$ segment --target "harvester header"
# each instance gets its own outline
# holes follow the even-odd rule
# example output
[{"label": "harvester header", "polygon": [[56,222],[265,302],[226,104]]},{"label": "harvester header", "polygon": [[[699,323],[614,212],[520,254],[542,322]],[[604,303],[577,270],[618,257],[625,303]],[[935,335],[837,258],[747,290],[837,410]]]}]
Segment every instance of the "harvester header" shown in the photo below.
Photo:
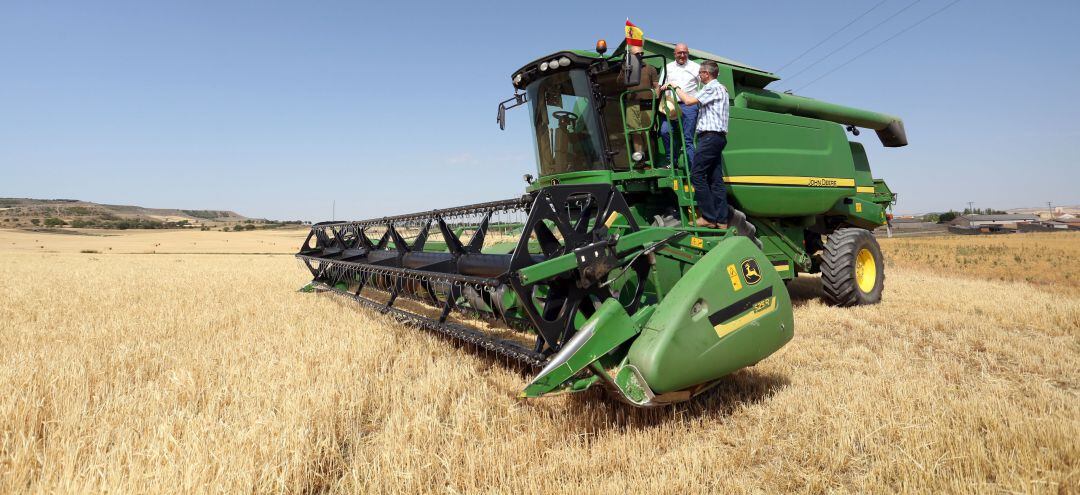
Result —
[{"label": "harvester header", "polygon": [[[825,300],[839,307],[879,302],[884,284],[883,258],[870,230],[888,223],[887,209],[896,197],[883,181],[872,176],[864,147],[847,136],[871,128],[888,148],[908,144],[899,118],[765,89],[778,78],[769,72],[705,52],[690,50],[690,59],[715,61],[730,98],[730,122],[723,174],[733,212],[727,228],[700,227],[688,159],[682,147],[670,151],[658,133],[666,116],[651,111],[645,126],[628,126],[627,107],[654,110],[665,94],[654,89],[634,89],[634,77],[646,64],[662,70],[673,58],[674,44],[643,38],[641,54],[627,54],[624,43],[608,57],[606,43],[598,43],[596,51],[562,50],[531,61],[510,75],[515,95],[499,104],[498,122],[505,127],[510,108],[527,105],[537,165],[536,177],[527,174],[524,195],[504,200],[370,220],[315,223],[297,255],[313,276],[311,290],[334,292],[410,325],[438,332],[539,370],[522,392],[524,398],[601,388],[635,406],[656,406],[688,399],[710,388],[725,376],[770,356],[794,337],[794,320],[786,284],[797,276],[820,273]],[[676,118],[669,122],[678,143],[686,131]]]}]

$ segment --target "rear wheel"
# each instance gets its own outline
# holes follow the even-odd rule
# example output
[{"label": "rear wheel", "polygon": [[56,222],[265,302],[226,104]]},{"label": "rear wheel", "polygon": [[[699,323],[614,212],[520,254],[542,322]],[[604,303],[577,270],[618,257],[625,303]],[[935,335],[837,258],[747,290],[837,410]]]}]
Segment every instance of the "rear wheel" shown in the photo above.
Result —
[{"label": "rear wheel", "polygon": [[856,228],[844,228],[836,231],[828,236],[821,262],[822,286],[826,302],[839,306],[849,306],[873,304],[880,302],[884,283],[884,264],[880,248],[874,236],[867,230]]}]

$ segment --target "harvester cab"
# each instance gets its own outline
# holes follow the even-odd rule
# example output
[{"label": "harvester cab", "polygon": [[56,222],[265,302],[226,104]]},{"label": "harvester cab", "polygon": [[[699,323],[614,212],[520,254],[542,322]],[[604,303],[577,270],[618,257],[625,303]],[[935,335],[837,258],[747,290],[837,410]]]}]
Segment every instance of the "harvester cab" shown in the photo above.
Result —
[{"label": "harvester cab", "polygon": [[[653,108],[659,95],[651,88],[634,89],[640,79],[641,68],[645,63],[661,67],[667,60],[664,55],[655,54],[633,57],[605,58],[585,52],[558,52],[528,64],[514,74],[513,81],[518,92],[516,101],[527,101],[534,133],[540,184],[567,180],[579,182],[625,180],[635,176],[612,176],[611,172],[634,172],[643,173],[660,165],[659,157],[655,152],[655,118],[644,128],[627,128],[624,117],[630,104]],[[635,155],[630,144],[634,134],[648,135],[649,150]],[[506,107],[500,104],[499,121],[503,125]]]},{"label": "harvester cab", "polygon": [[[628,109],[656,109],[664,95],[636,84],[644,63],[661,70],[672,57],[673,44],[645,39],[643,55],[627,57],[623,46],[607,57],[603,51],[560,51],[530,62],[511,75],[515,96],[499,104],[498,123],[504,128],[508,109],[528,104],[538,175],[519,198],[361,221],[315,223],[297,255],[313,276],[312,289],[335,292],[411,325],[438,332],[540,370],[521,393],[526,398],[602,387],[634,406],[653,406],[686,400],[718,383],[723,376],[770,356],[793,337],[793,314],[786,283],[797,275],[821,272],[824,297],[835,305],[871,304],[880,300],[884,277],[880,250],[869,230],[886,223],[885,209],[896,197],[881,180],[872,178],[863,146],[848,141],[845,126],[873,128],[888,147],[907,144],[899,118],[766,90],[775,75],[704,52],[692,51],[691,58],[717,61],[732,99],[729,146],[725,152],[725,175],[731,203],[741,210],[729,229],[699,228],[685,153],[666,150],[657,133],[664,115],[650,111],[640,127],[628,127]],[[685,130],[674,121],[675,143]]]}]

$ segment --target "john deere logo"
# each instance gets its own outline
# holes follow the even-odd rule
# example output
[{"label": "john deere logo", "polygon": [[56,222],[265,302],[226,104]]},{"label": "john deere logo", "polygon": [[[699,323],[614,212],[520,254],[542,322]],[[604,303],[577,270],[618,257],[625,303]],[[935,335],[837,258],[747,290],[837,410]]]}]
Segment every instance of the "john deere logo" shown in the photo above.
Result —
[{"label": "john deere logo", "polygon": [[754,285],[762,279],[757,263],[752,257],[743,261],[741,264],[743,276],[748,285]]}]

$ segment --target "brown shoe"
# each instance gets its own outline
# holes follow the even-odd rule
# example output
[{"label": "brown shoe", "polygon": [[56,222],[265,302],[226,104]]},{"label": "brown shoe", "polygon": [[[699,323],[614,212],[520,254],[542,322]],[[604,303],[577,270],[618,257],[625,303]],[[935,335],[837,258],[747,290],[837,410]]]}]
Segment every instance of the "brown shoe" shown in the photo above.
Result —
[{"label": "brown shoe", "polygon": [[696,219],[695,224],[696,226],[701,227],[715,228],[715,224],[700,216]]},{"label": "brown shoe", "polygon": [[719,229],[721,230],[725,230],[729,228],[728,224],[725,224],[721,223],[719,224],[713,224],[713,228]]}]

